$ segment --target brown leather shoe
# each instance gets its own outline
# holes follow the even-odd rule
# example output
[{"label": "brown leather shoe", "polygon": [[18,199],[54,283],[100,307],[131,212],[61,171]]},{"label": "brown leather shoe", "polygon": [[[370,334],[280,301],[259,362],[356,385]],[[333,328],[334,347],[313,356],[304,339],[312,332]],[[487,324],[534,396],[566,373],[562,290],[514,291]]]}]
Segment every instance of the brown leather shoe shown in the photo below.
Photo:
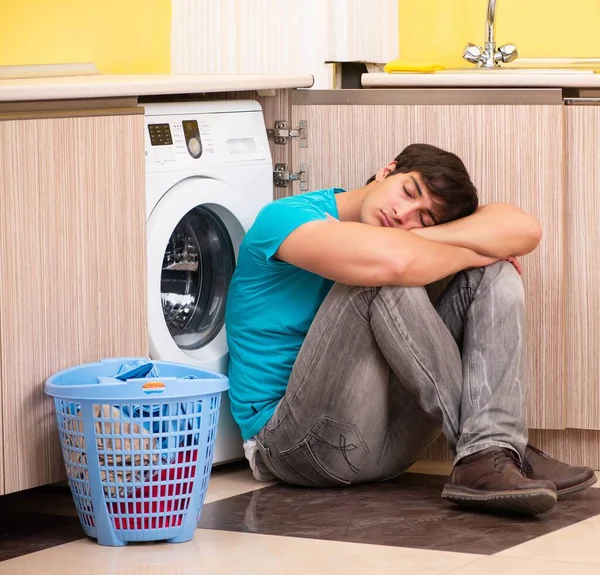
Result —
[{"label": "brown leather shoe", "polygon": [[528,445],[525,452],[525,457],[523,463],[523,472],[526,477],[533,480],[548,480],[553,482],[556,488],[559,499],[586,489],[595,484],[597,480],[595,473],[590,467],[578,467],[572,466],[552,458],[540,450],[531,445]]},{"label": "brown leather shoe", "polygon": [[550,481],[528,479],[523,475],[518,454],[511,449],[492,447],[463,458],[454,468],[451,475],[442,492],[442,497],[458,505],[488,510],[534,515],[546,512],[553,508],[557,500],[556,486]]}]

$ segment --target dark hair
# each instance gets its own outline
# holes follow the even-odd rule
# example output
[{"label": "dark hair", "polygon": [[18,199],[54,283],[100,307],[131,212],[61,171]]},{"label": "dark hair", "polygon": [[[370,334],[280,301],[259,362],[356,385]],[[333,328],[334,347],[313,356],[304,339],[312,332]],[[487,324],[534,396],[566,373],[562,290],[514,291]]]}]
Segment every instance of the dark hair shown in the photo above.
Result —
[{"label": "dark hair", "polygon": [[[402,173],[418,172],[431,194],[435,212],[440,223],[451,221],[470,215],[476,211],[478,206],[478,198],[477,191],[462,160],[455,154],[428,144],[412,144],[407,147],[395,158],[396,168],[387,177]],[[367,184],[374,182],[376,175],[367,180]]]}]

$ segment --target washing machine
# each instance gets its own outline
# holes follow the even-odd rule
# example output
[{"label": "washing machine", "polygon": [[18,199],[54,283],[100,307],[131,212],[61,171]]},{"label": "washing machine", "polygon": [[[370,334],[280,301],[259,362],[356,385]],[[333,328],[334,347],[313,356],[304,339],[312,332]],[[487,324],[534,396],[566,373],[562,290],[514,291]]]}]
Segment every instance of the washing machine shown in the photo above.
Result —
[{"label": "washing machine", "polygon": [[[188,364],[227,374],[228,354],[224,321],[227,291],[235,268],[240,243],[262,207],[272,200],[273,167],[261,105],[254,101],[215,101],[209,102],[158,103],[145,104],[145,138],[147,214],[148,324],[151,359]],[[228,396],[223,394],[213,463],[218,464],[244,458],[241,434],[231,414]]]}]

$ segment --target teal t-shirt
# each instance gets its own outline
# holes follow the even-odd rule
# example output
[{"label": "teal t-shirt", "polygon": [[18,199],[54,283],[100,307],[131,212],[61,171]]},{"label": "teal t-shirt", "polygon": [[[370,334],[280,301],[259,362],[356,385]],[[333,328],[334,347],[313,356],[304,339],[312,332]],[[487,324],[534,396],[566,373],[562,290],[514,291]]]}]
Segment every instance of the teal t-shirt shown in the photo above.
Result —
[{"label": "teal t-shirt", "polygon": [[284,394],[292,368],[310,326],[320,306],[333,284],[330,280],[273,258],[285,238],[298,227],[311,221],[326,219],[328,215],[338,218],[335,194],[344,190],[335,188],[276,200],[262,209],[240,246],[237,264],[229,290],[226,309],[227,340],[230,354],[229,375],[231,408],[234,418],[240,427],[245,440],[257,434],[270,419]]}]

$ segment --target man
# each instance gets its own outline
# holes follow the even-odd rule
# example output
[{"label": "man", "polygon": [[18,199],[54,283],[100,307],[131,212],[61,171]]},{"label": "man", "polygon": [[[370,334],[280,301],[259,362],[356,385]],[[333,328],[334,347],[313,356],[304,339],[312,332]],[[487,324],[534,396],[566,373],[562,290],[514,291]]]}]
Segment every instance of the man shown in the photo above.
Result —
[{"label": "man", "polygon": [[[525,361],[523,356],[524,296],[517,257],[534,251],[542,236],[538,219],[509,204],[478,206],[477,192],[462,161],[457,156],[430,145],[410,145],[362,187],[351,191],[332,189],[281,199],[265,207],[244,239],[228,297],[226,321],[230,354],[230,394],[233,414],[242,431],[248,458],[257,479],[277,478],[294,485],[331,487],[394,478],[421,457],[442,431],[456,453],[453,471],[441,495],[452,502],[487,509],[536,514],[551,510],[558,497],[590,487],[596,479],[591,469],[571,467],[548,457],[527,443]],[[423,286],[449,276],[454,277],[433,308]]]}]

